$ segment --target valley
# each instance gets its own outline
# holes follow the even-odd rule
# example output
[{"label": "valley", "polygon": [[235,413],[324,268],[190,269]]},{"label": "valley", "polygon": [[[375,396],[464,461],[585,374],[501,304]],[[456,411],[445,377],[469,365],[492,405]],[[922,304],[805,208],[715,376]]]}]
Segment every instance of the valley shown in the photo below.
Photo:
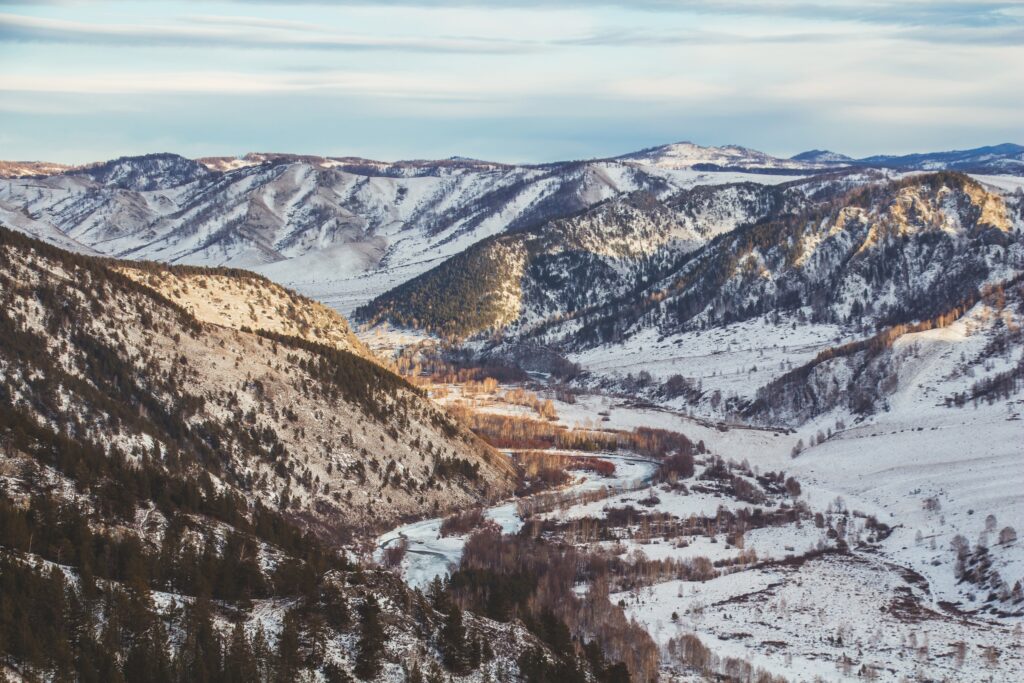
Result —
[{"label": "valley", "polygon": [[[577,591],[609,590],[609,599],[651,634],[662,653],[662,674],[669,680],[700,680],[700,669],[739,677],[775,675],[790,680],[934,679],[1007,680],[1024,664],[1014,649],[1021,635],[1019,589],[1002,601],[990,587],[958,581],[958,535],[989,535],[987,569],[1007,577],[1020,575],[1024,558],[1016,544],[999,542],[997,524],[1021,519],[1020,423],[1001,406],[951,416],[945,407],[929,420],[911,406],[838,432],[794,457],[792,452],[802,433],[708,423],[664,408],[640,407],[608,395],[581,394],[568,404],[552,397],[559,424],[575,429],[673,429],[701,442],[709,453],[696,459],[693,475],[665,482],[655,461],[637,460],[625,469],[622,454],[587,451],[564,452],[571,457],[598,457],[616,465],[610,478],[583,472],[561,490],[566,495],[552,508],[535,513],[522,504],[507,503],[484,510],[479,528],[493,528],[492,533],[527,535],[601,557],[600,566],[626,565],[575,585]],[[379,538],[381,553],[401,542],[408,545],[397,565],[406,581],[421,586],[460,568],[461,551],[472,532],[442,535],[443,518],[399,527]],[[500,395],[520,387],[502,384],[492,395],[473,395],[474,410],[523,416],[522,407],[502,401]],[[950,440],[950,432],[990,435],[987,444]],[[903,400],[911,405],[917,384],[908,383]],[[752,484],[749,490],[729,485],[736,476]],[[459,402],[453,385],[444,400]],[[782,480],[794,479],[796,494]],[[1008,406],[1018,414],[1024,403]]]},{"label": "valley", "polygon": [[[856,160],[820,151],[782,160],[740,147],[704,148],[682,142],[607,159],[520,166],[465,159],[386,163],[354,158],[256,154],[237,159],[148,155],[75,168],[18,164],[0,183],[0,289],[4,338],[0,348],[0,501],[4,594],[21,596],[0,618],[5,674],[16,681],[81,676],[102,642],[107,672],[130,680],[503,681],[604,683],[666,681],[1013,680],[1022,669],[1024,481],[1024,200],[1014,145],[955,154]],[[31,638],[51,611],[74,616],[47,626],[50,651]]]}]

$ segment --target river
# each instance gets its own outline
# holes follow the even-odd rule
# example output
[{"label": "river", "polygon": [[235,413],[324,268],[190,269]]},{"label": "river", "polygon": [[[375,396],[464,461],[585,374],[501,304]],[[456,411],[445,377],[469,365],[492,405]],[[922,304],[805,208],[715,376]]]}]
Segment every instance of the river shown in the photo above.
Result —
[{"label": "river", "polygon": [[[386,548],[399,542],[404,537],[408,543],[408,548],[401,565],[402,578],[413,587],[425,588],[435,577],[447,575],[451,568],[458,565],[468,535],[440,537],[440,529],[443,518],[434,518],[402,525],[378,537],[378,560]],[[606,478],[587,471],[579,476],[576,482],[560,490],[567,492],[583,492],[607,489],[637,488],[649,482],[657,468],[657,462],[639,456],[602,453],[559,451],[564,454],[599,458],[614,462],[616,466],[615,474]],[[513,499],[490,507],[485,512],[486,518],[494,522],[507,534],[517,533],[523,524],[517,513],[517,500]]]}]

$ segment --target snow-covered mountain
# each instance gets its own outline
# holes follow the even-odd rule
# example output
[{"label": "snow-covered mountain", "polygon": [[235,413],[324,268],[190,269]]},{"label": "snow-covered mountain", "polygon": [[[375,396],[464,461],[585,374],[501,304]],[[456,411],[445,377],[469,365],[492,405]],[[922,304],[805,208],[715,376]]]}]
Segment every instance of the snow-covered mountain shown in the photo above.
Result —
[{"label": "snow-covered mountain", "polygon": [[[604,305],[544,327],[542,341],[569,349],[569,358],[601,379],[645,372],[645,385],[629,381],[624,389],[719,419],[734,410],[736,419],[794,426],[839,413],[843,420],[893,408],[889,395],[923,389],[932,402],[957,396],[986,398],[1020,385],[1015,322],[1000,312],[1019,310],[1019,281],[1024,269],[1024,207],[1018,194],[1003,194],[959,174],[917,175],[860,189],[801,211],[737,228],[689,254],[661,278]],[[978,333],[978,340],[956,344],[931,344],[937,350],[927,366],[928,384],[900,384],[922,367],[913,338],[928,339],[955,323],[963,334]],[[912,414],[892,418],[912,423]],[[951,353],[959,346],[967,356]]]},{"label": "snow-covered mountain", "polygon": [[[589,382],[623,382],[628,371],[647,373],[646,385],[628,381],[618,386],[625,394],[678,403],[717,419],[730,412],[747,421],[798,425],[835,410],[869,413],[887,405],[892,340],[960,317],[993,287],[1004,287],[1024,273],[1024,204],[1019,196],[954,173],[911,175],[901,179],[851,173],[770,187],[748,184],[694,188],[660,200],[642,192],[611,200],[574,217],[552,221],[535,229],[489,239],[380,297],[356,312],[362,321],[418,328],[454,339],[476,338],[473,348],[539,369],[551,366],[550,352],[559,352],[593,373]],[[687,361],[673,362],[673,358],[729,356],[735,343],[747,354],[742,386],[720,375],[706,375]]]},{"label": "snow-covered mountain", "polygon": [[814,164],[837,164],[848,165],[855,161],[854,159],[846,155],[826,150],[815,149],[806,151],[790,157],[791,161],[796,161]]},{"label": "snow-covered mountain", "polygon": [[383,163],[357,159],[331,159],[262,154],[238,160],[205,160],[201,163],[168,154],[122,159],[84,169],[41,178],[6,180],[0,187],[0,199],[9,210],[22,212],[35,226],[32,233],[45,239],[58,233],[106,255],[205,265],[241,266],[260,269],[278,280],[301,286],[342,307],[370,299],[363,292],[377,293],[486,237],[573,213],[623,193],[644,190],[658,194],[703,181],[703,173],[662,171],[615,161],[584,162],[532,167],[514,167],[471,160]]},{"label": "snow-covered mountain", "polygon": [[535,227],[485,240],[356,310],[358,318],[374,323],[384,321],[462,338],[484,332],[500,331],[504,335],[519,334],[600,307],[656,279],[680,258],[722,233],[781,212],[795,210],[809,202],[801,188],[745,182],[687,189],[660,199],[644,190],[612,199],[574,216],[554,220]]},{"label": "snow-covered mountain", "polygon": [[[545,681],[693,680],[727,676],[740,680],[902,677],[1007,680],[1023,661],[1014,648],[1024,608],[1020,445],[1024,430],[1024,181],[1019,176],[869,167],[822,150],[779,161],[749,150],[675,145],[612,160],[517,166],[463,158],[393,162],[266,153],[194,160],[155,154],[0,182],[0,230],[0,500],[3,674],[57,677],[92,665],[131,680],[192,680],[199,666],[210,680]],[[357,306],[364,328],[354,329],[336,310]],[[542,479],[559,488],[512,501]],[[300,283],[320,304],[273,282]],[[543,471],[542,461],[574,463],[570,471]],[[96,254],[171,261],[175,264],[96,258]],[[28,634],[42,633],[53,648],[32,647]]]},{"label": "snow-covered mountain", "polygon": [[[254,269],[347,312],[485,239],[532,228],[573,215],[610,200],[642,191],[665,203],[685,190],[743,183],[772,186],[805,177],[844,172],[850,183],[861,182],[844,156],[815,151],[784,160],[739,146],[705,147],[679,142],[610,159],[528,166],[461,158],[384,162],[358,158],[264,153],[190,160],[170,153],[130,157],[68,169],[46,168],[44,176],[0,178],[0,204],[6,224],[61,246],[117,257]],[[983,154],[929,157],[928,164],[970,164],[975,171],[987,158],[991,171],[1012,171],[1010,146],[1003,145]],[[707,215],[682,221],[705,236],[738,224],[726,202]],[[856,165],[916,166],[886,158],[856,161]]]},{"label": "snow-covered mountain", "polygon": [[981,147],[964,150],[903,155],[878,155],[857,160],[857,164],[867,166],[920,170],[937,170],[946,169],[980,173],[1009,173],[1020,174],[1024,169],[1024,146],[1010,143],[1004,143],[998,145]]},{"label": "snow-covered mountain", "polygon": [[617,157],[617,159],[668,169],[710,169],[779,170],[800,171],[819,170],[828,166],[816,159],[780,159],[758,151],[741,146],[731,145],[716,147],[707,147],[688,142],[681,142],[649,148]]}]

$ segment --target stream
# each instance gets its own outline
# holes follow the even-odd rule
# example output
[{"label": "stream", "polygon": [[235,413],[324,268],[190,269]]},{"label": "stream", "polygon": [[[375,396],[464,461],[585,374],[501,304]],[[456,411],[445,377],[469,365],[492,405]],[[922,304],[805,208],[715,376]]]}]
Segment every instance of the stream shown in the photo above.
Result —
[{"label": "stream", "polygon": [[[383,550],[405,538],[409,545],[401,566],[401,573],[404,580],[413,587],[425,588],[435,577],[444,576],[459,563],[468,535],[440,537],[440,529],[443,519],[439,517],[401,525],[377,538],[377,558],[382,557]],[[586,471],[573,484],[558,490],[564,492],[586,492],[607,488],[611,490],[618,489],[639,488],[650,481],[659,465],[656,461],[638,456],[587,452],[565,453],[581,457],[596,457],[616,463],[616,470],[613,476],[603,477]],[[517,512],[517,500],[513,499],[487,508],[485,512],[486,518],[494,522],[506,534],[518,533],[523,523]]]}]

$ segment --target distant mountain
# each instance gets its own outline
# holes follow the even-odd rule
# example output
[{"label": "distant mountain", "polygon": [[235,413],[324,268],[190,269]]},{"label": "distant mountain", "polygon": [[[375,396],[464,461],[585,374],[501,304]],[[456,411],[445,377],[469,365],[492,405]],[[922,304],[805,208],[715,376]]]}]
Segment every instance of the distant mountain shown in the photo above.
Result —
[{"label": "distant mountain", "polygon": [[703,147],[687,141],[649,148],[617,157],[617,159],[669,169],[701,169],[708,170],[713,168],[730,169],[764,169],[810,171],[819,170],[824,167],[817,162],[798,159],[780,159],[752,149],[733,145],[718,147]]},{"label": "distant mountain", "polygon": [[[41,168],[47,174],[0,179],[0,221],[59,246],[116,257],[254,269],[347,312],[482,241],[535,228],[640,191],[663,203],[689,189],[751,183],[766,187],[808,178],[807,187],[838,172],[854,179],[850,166],[903,170],[950,166],[981,173],[1024,173],[1019,146],[1005,145],[973,151],[909,157],[879,157],[852,163],[842,155],[816,150],[785,160],[739,146],[703,147],[690,143],[676,143],[604,160],[514,165],[464,158],[386,162],[354,157],[331,157],[268,152],[194,160],[167,153],[123,158],[55,172]],[[708,208],[707,220],[735,227],[737,218],[725,206]],[[690,221],[690,228],[706,234],[719,228]]]},{"label": "distant mountain", "polygon": [[1010,143],[981,147],[965,150],[904,155],[900,156],[884,155],[873,156],[857,160],[858,165],[920,170],[936,170],[947,169],[981,173],[1024,173],[1024,146]]},{"label": "distant mountain", "polygon": [[855,162],[853,158],[842,154],[826,150],[820,150],[816,149],[803,152],[790,158],[791,160],[813,164],[829,164],[846,165]]},{"label": "distant mountain", "polygon": [[75,167],[72,166],[48,162],[38,161],[0,161],[0,178],[13,178],[32,177],[52,175],[65,172]]},{"label": "distant mountain", "polygon": [[208,177],[211,172],[199,162],[170,153],[159,153],[136,157],[123,157],[110,161],[70,171],[71,175],[85,176],[104,186],[127,190],[141,191],[164,190],[170,189]]}]

